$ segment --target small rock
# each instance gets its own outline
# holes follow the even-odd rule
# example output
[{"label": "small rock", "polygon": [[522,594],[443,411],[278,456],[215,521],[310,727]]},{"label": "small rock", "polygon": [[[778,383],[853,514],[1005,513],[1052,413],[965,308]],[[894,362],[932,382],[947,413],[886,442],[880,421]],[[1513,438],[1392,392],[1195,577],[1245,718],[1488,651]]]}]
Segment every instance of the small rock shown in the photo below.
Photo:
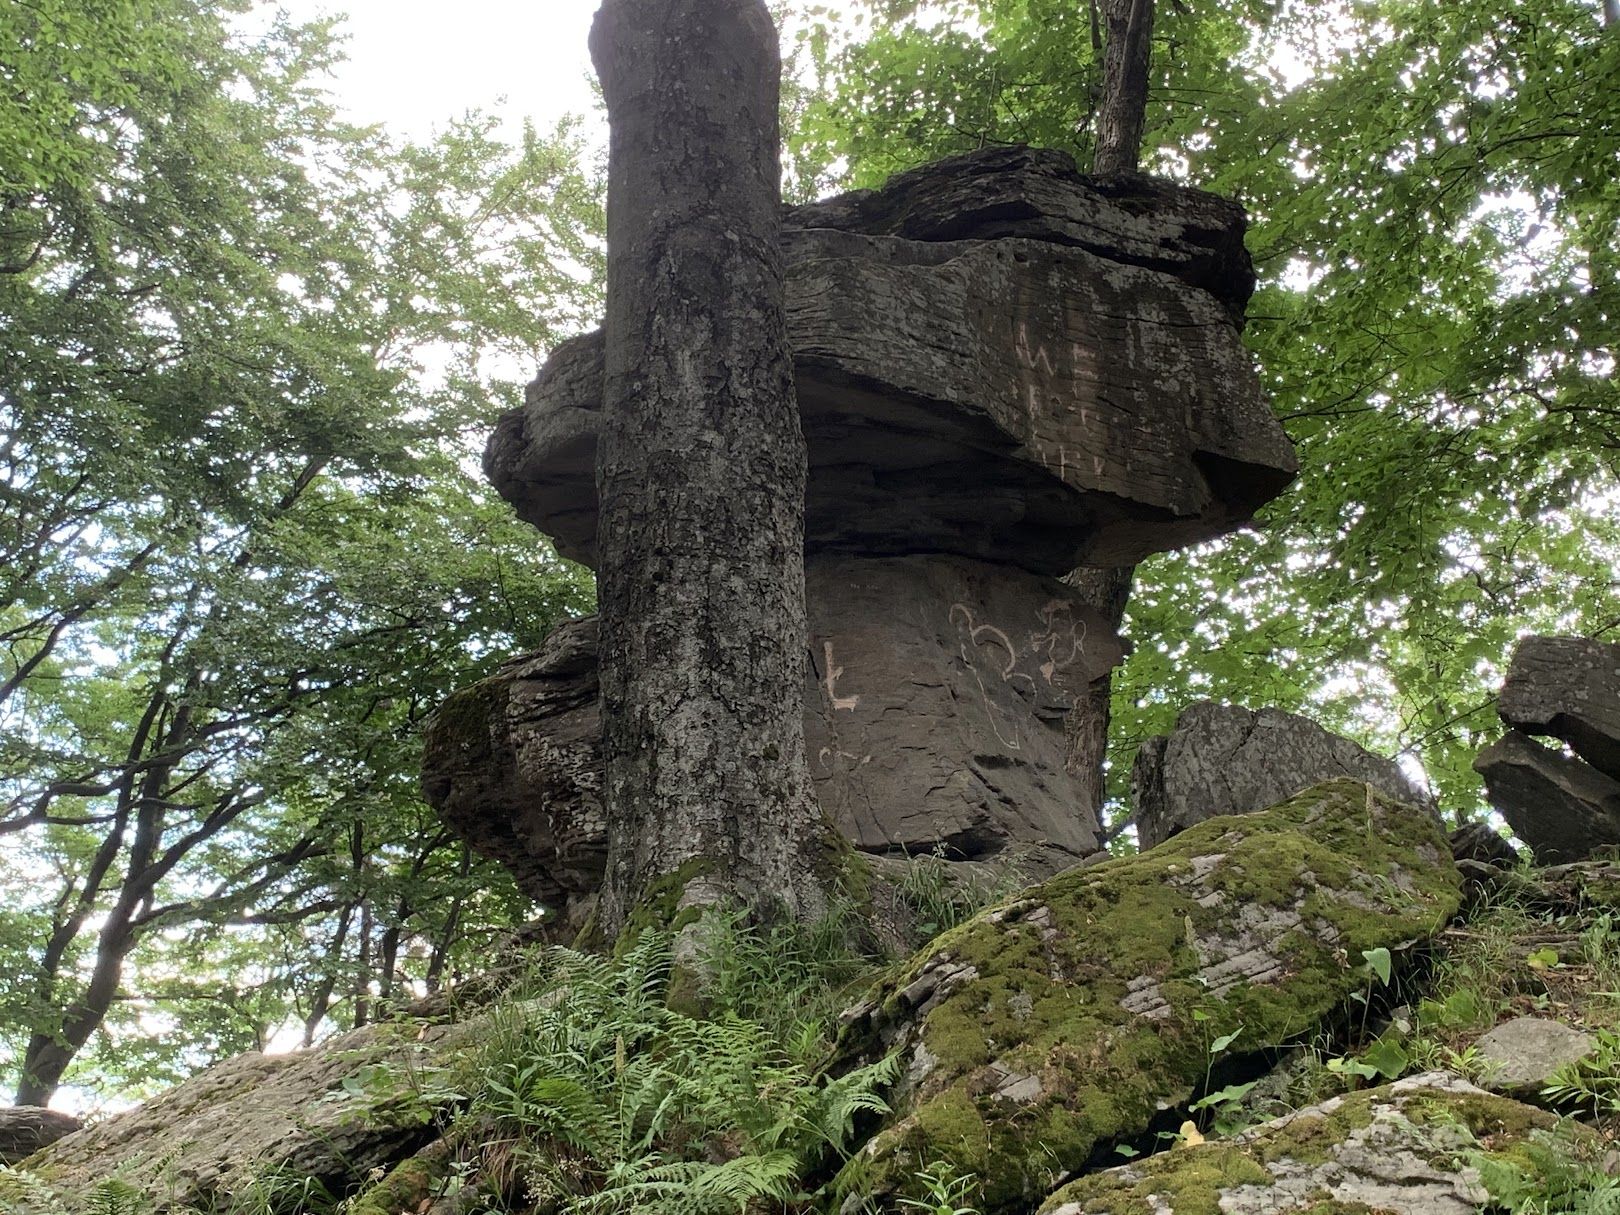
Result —
[{"label": "small rock", "polygon": [[1449,838],[1453,857],[1457,862],[1470,861],[1487,865],[1510,868],[1519,864],[1521,860],[1518,851],[1486,822],[1475,820],[1451,832]]},{"label": "small rock", "polygon": [[1480,1038],[1477,1047],[1485,1069],[1484,1086],[1495,1091],[1535,1097],[1559,1068],[1578,1061],[1591,1053],[1597,1043],[1592,1036],[1555,1021],[1531,1017],[1522,1017],[1504,1023]]}]

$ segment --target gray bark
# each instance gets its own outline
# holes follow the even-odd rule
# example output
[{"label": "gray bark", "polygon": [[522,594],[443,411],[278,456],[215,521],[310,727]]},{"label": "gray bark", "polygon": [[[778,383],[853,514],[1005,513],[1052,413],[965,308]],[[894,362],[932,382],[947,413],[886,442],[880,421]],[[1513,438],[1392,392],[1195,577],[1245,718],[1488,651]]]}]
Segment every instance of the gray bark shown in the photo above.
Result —
[{"label": "gray bark", "polygon": [[1103,177],[1137,170],[1145,117],[1155,0],[1104,0],[1107,36],[1104,54],[1103,91],[1097,118],[1097,132],[1092,172]]},{"label": "gray bark", "polygon": [[615,934],[652,883],[663,874],[705,872],[685,886],[686,902],[717,903],[737,894],[779,902],[789,915],[814,915],[821,902],[808,860],[824,829],[810,790],[801,726],[806,634],[802,563],[805,456],[783,314],[783,263],[779,240],[778,106],[780,63],[775,31],[763,0],[605,0],[590,39],[610,118],[607,308],[603,426],[595,465],[600,507],[601,682],[609,852],[601,928]]},{"label": "gray bark", "polygon": [[[1082,788],[1082,815],[1095,823],[1102,824],[1102,808],[1106,795],[1105,765],[1111,715],[1112,671],[1097,678],[1073,703],[1066,722],[1066,768]],[[1063,580],[1076,591],[1082,603],[1096,610],[1116,635],[1121,627],[1131,591],[1134,567],[1088,567],[1074,570]]]},{"label": "gray bark", "polygon": [[[1092,173],[1105,177],[1137,169],[1145,117],[1154,0],[1105,0],[1108,32],[1104,52],[1102,97],[1098,112]],[[1086,785],[1090,814],[1099,823],[1106,792],[1105,766],[1111,713],[1112,675],[1104,675],[1075,703],[1067,726],[1069,771]],[[1085,567],[1076,570],[1065,580],[1083,595],[1088,605],[1100,611],[1116,633],[1122,623],[1131,590],[1134,565],[1113,568]],[[1094,46],[1097,38],[1095,5],[1092,12]]]}]

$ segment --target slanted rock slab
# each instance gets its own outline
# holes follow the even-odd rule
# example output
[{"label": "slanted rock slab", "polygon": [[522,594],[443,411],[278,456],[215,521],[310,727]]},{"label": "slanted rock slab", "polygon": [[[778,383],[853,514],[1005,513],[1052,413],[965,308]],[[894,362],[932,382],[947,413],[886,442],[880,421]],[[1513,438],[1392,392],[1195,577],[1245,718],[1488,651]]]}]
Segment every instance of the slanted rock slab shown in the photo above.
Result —
[{"label": "slanted rock slab", "polygon": [[1256,710],[1201,701],[1180,712],[1173,733],[1148,739],[1139,747],[1130,776],[1130,796],[1141,849],[1151,848],[1193,824],[1219,815],[1249,813],[1269,807],[1319,782],[1347,778],[1374,786],[1387,796],[1431,809],[1431,800],[1408,780],[1396,762],[1379,756],[1301,716],[1270,708]]},{"label": "slanted rock slab", "polygon": [[1378,1211],[1394,1215],[1468,1215],[1487,1206],[1490,1199],[1467,1155],[1488,1141],[1494,1150],[1509,1149],[1533,1130],[1550,1128],[1555,1120],[1544,1112],[1486,1092],[1446,1073],[1425,1073],[1383,1087],[1334,1098],[1221,1140],[1177,1149],[1084,1177],[1053,1194],[1040,1209],[1040,1215],[1214,1215],[1281,1215],[1285,1213]]},{"label": "slanted rock slab", "polygon": [[1483,1084],[1494,1091],[1536,1097],[1555,1072],[1588,1056],[1596,1048],[1596,1038],[1555,1020],[1522,1016],[1503,1023],[1482,1036],[1476,1043],[1483,1071]]},{"label": "slanted rock slab", "polygon": [[154,1196],[160,1210],[228,1210],[270,1171],[315,1180],[338,1194],[357,1185],[372,1169],[385,1168],[433,1138],[434,1132],[419,1119],[390,1120],[385,1109],[330,1097],[341,1094],[342,1081],[372,1064],[399,1063],[401,1099],[409,1099],[406,1060],[425,1048],[447,1049],[463,1027],[378,1024],[341,1035],[312,1050],[276,1055],[248,1052],[211,1067],[143,1105],[66,1136],[28,1158],[27,1166],[73,1210],[79,1210],[97,1182],[113,1175]]},{"label": "slanted rock slab", "polygon": [[1473,768],[1484,777],[1488,798],[1542,865],[1586,860],[1602,849],[1620,845],[1620,783],[1580,760],[1555,752],[1515,729],[1477,756]]},{"label": "slanted rock slab", "polygon": [[1553,736],[1569,744],[1584,761],[1611,778],[1620,780],[1620,644],[1575,637],[1532,636],[1521,640],[1514,652],[1510,668],[1498,700],[1498,713],[1508,725],[1528,734]]},{"label": "slanted rock slab", "polygon": [[940,1159],[985,1180],[984,1209],[992,1214],[1034,1204],[1069,1175],[1107,1155],[1114,1143],[1140,1135],[1160,1114],[1187,1104],[1208,1075],[1214,1039],[1236,1033],[1228,1055],[1264,1049],[1306,1031],[1363,987],[1362,951],[1395,950],[1438,931],[1459,906],[1460,884],[1446,841],[1428,814],[1353,781],[1319,785],[1266,812],[1199,823],[1150,853],[1063,873],[944,936],[849,1012],[838,1055],[846,1065],[899,1049],[909,1067],[893,1098],[895,1114],[866,1147],[860,1166],[880,1192],[903,1191],[918,1169]]}]

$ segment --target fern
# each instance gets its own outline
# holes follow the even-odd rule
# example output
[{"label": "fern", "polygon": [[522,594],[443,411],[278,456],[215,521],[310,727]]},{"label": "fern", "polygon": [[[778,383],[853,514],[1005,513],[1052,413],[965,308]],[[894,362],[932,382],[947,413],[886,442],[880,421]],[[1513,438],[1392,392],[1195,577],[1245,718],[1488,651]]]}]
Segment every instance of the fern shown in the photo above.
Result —
[{"label": "fern", "polygon": [[48,1184],[31,1172],[0,1164],[0,1210],[9,1215],[70,1215],[62,1200]]},{"label": "fern", "polygon": [[[892,1058],[834,1079],[818,1077],[806,1061],[807,1043],[825,1041],[825,1020],[808,1029],[803,1007],[765,1023],[742,1012],[765,997],[774,964],[786,975],[789,989],[826,969],[828,959],[790,929],[762,933],[726,916],[708,939],[702,967],[722,994],[715,1015],[702,1019],[668,1009],[663,1002],[671,963],[669,940],[649,934],[616,960],[552,949],[540,958],[535,985],[504,1008],[468,1076],[458,1077],[458,1086],[473,1096],[463,1120],[464,1135],[503,1165],[488,1168],[484,1181],[497,1200],[512,1197],[546,1210],[584,1215],[741,1215],[768,1199],[784,1201],[800,1191],[802,1177],[827,1156],[844,1155],[858,1117],[887,1111],[878,1092],[898,1076],[899,1062]],[[509,1193],[517,1177],[527,1188],[526,1196]]]},{"label": "fern", "polygon": [[1589,1152],[1570,1135],[1536,1131],[1513,1157],[1478,1154],[1472,1160],[1494,1205],[1517,1215],[1620,1215],[1620,1178],[1608,1176],[1596,1162],[1587,1158]]}]

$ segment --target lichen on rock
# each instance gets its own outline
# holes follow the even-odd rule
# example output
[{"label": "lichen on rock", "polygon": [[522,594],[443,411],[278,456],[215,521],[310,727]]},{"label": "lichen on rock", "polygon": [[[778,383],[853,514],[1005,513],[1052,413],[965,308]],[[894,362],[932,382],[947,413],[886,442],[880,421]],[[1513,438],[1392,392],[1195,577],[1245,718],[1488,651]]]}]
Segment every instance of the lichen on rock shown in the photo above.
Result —
[{"label": "lichen on rock", "polygon": [[1207,820],[1147,854],[1065,872],[944,936],[850,1011],[840,1041],[840,1059],[849,1064],[895,1049],[910,1062],[894,1101],[896,1114],[867,1146],[859,1167],[879,1193],[902,1190],[916,1170],[940,1159],[983,1179],[983,1206],[992,1213],[1035,1201],[1120,1142],[1143,1133],[1162,1112],[1187,1104],[1209,1076],[1214,1040],[1233,1033],[1232,1053],[1259,1051],[1309,1032],[1364,985],[1363,951],[1399,948],[1439,930],[1458,907],[1460,883],[1445,840],[1429,815],[1352,781],[1321,784],[1265,812]]},{"label": "lichen on rock", "polygon": [[1523,1140],[1533,1130],[1550,1128],[1555,1120],[1545,1112],[1487,1093],[1447,1073],[1425,1073],[1383,1087],[1338,1097],[1224,1139],[1182,1148],[1089,1175],[1060,1189],[1041,1206],[1040,1215],[1281,1215],[1285,1212],[1385,1211],[1405,1215],[1468,1215],[1490,1200],[1471,1157],[1487,1139],[1497,1149]]}]

